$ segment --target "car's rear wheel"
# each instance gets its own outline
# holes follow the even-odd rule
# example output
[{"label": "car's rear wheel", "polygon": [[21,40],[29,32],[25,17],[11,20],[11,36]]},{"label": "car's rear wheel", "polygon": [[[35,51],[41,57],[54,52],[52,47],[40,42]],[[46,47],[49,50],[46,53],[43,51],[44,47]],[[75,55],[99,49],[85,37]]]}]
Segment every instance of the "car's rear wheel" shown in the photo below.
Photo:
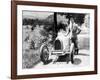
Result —
[{"label": "car's rear wheel", "polygon": [[74,44],[71,52],[71,63],[74,64],[74,59],[75,49]]},{"label": "car's rear wheel", "polygon": [[72,52],[71,57],[71,62],[73,65],[74,61],[74,54]]},{"label": "car's rear wheel", "polygon": [[47,46],[43,46],[41,53],[41,57],[40,55],[41,59],[41,61],[45,64],[47,64],[49,59],[49,50]]}]

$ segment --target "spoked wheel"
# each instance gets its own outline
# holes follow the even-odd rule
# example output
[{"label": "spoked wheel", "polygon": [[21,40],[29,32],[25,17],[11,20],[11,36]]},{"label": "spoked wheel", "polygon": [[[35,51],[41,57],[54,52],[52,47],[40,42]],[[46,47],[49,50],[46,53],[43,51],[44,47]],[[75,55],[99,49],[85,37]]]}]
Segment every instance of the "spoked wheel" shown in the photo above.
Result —
[{"label": "spoked wheel", "polygon": [[49,50],[47,46],[45,46],[42,48],[41,55],[41,61],[45,64],[47,64],[49,60]]}]

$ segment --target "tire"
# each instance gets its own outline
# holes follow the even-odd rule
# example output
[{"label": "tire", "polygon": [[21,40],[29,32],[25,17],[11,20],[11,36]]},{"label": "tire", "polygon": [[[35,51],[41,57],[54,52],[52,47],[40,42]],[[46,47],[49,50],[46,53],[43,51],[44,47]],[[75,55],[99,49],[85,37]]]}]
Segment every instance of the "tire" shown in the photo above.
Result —
[{"label": "tire", "polygon": [[74,64],[74,57],[75,51],[75,47],[74,47],[72,52],[71,55],[71,63]]},{"label": "tire", "polygon": [[66,63],[68,64],[70,60],[70,54],[66,54],[63,56],[66,56]]},{"label": "tire", "polygon": [[49,60],[49,50],[47,46],[43,46],[41,53],[41,57],[40,55],[41,61],[45,64],[47,64]]},{"label": "tire", "polygon": [[71,62],[73,65],[74,61],[74,54],[72,52],[71,57]]}]

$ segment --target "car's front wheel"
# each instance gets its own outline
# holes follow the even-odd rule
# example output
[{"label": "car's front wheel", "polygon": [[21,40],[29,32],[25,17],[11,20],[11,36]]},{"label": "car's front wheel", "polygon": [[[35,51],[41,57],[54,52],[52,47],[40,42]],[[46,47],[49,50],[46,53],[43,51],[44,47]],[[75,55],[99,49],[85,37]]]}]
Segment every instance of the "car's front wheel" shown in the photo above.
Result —
[{"label": "car's front wheel", "polygon": [[47,64],[49,60],[49,50],[47,46],[43,46],[41,53],[41,54],[40,58],[41,56],[41,61],[45,64]]}]

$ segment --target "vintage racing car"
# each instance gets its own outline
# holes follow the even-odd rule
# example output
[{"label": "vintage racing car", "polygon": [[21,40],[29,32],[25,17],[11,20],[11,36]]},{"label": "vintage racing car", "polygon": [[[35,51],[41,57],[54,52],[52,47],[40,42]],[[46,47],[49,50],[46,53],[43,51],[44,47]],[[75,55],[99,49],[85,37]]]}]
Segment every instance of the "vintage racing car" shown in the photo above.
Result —
[{"label": "vintage racing car", "polygon": [[[74,61],[74,57],[75,51],[75,47],[73,43],[71,43],[71,41],[69,37],[69,35],[67,35],[67,36],[61,33],[59,33],[55,40],[54,42],[53,40],[53,44],[51,44],[48,42],[44,42],[41,47],[40,50],[41,55],[40,56],[41,60],[44,64],[48,63],[48,62],[51,58],[51,56],[57,56],[55,57],[60,58],[58,57],[64,55],[69,54],[67,55],[69,56],[65,57],[69,59],[66,59],[67,63],[68,63],[70,60],[73,65]],[[57,60],[58,59],[54,60],[57,61]]]}]

